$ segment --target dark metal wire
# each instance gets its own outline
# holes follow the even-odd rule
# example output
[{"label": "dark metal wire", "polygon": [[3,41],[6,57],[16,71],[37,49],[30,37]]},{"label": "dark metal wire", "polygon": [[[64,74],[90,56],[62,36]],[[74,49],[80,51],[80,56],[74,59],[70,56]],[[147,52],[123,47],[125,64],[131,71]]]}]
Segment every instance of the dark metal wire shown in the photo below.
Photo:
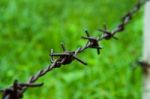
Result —
[{"label": "dark metal wire", "polygon": [[97,50],[97,54],[100,54],[100,51],[102,48],[99,43],[100,42],[103,40],[108,40],[113,39],[111,38],[118,39],[115,37],[116,33],[117,33],[121,32],[125,30],[125,26],[131,21],[135,13],[138,12],[141,7],[145,2],[150,1],[148,0],[142,2],[140,1],[128,12],[122,17],[121,21],[116,27],[116,28],[111,31],[107,29],[106,25],[105,24],[103,29],[99,29],[97,30],[103,33],[102,36],[95,37],[91,36],[87,30],[85,30],[86,36],[82,36],[83,39],[87,40],[87,42],[84,46],[77,49],[73,51],[68,51],[65,47],[63,43],[61,43],[61,48],[62,46],[63,52],[61,53],[54,53],[53,49],[51,49],[50,56],[51,65],[50,65],[47,67],[42,69],[36,74],[31,77],[27,82],[28,83],[19,83],[16,79],[11,86],[3,90],[0,90],[0,91],[3,94],[2,99],[20,99],[22,98],[25,91],[30,87],[39,87],[43,85],[43,83],[35,84],[35,83],[38,79],[46,74],[50,71],[54,69],[55,68],[59,68],[63,65],[71,64],[74,60],[75,60],[83,64],[83,65],[87,65],[87,63],[86,63],[77,57],[78,54],[84,51],[89,48],[95,49]]}]

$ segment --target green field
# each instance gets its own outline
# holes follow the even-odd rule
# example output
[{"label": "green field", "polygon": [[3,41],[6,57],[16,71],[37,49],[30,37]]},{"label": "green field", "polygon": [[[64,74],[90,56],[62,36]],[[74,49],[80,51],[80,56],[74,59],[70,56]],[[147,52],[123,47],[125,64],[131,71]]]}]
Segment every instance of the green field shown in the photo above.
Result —
[{"label": "green field", "polygon": [[[30,76],[34,74],[39,70],[49,65],[50,61],[49,57],[50,49],[53,48],[55,52],[61,52],[60,43],[64,42],[65,46],[70,50],[73,50],[85,44],[87,41],[80,39],[84,34],[84,29],[88,29],[92,35],[100,36],[100,32],[97,31],[98,28],[102,28],[104,23],[108,24],[109,29],[113,29],[120,21],[120,19],[136,2],[136,0],[0,0],[0,89],[7,88],[16,78],[21,82],[26,82]],[[115,40],[113,39],[109,41],[106,40],[100,43],[103,47],[100,55],[97,55],[96,51],[92,49],[87,50],[78,56],[89,64],[85,66],[75,61],[69,65],[63,66],[50,72],[36,82],[44,82],[44,86],[38,88],[34,88],[27,90],[25,94],[23,99],[141,99],[142,80],[141,69],[137,67],[134,71],[131,65],[136,59],[140,58],[142,50],[142,38],[143,16],[143,10],[141,9],[136,15],[132,21],[128,24],[125,31],[116,35],[120,40]]]}]

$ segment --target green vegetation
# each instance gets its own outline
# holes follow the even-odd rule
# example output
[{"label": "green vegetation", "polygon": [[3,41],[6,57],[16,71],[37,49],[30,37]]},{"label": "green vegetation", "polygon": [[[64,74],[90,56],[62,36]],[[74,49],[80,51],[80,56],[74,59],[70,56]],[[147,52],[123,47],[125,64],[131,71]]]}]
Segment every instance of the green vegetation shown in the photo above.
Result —
[{"label": "green vegetation", "polygon": [[[73,0],[6,0],[0,0],[0,89],[8,87],[15,79],[17,79],[22,82],[27,81],[31,75],[35,74],[39,69],[46,67],[50,63],[49,58],[49,54],[50,48],[54,48],[54,51],[57,52],[61,51],[60,46],[60,42],[64,42],[67,48],[71,50],[83,45],[86,41],[80,39],[80,36],[84,35],[84,29],[88,29],[92,35],[97,35],[101,34],[96,30],[102,27],[104,22],[108,25],[110,29],[114,28],[120,20],[121,16],[122,16],[135,4],[136,0]],[[78,56],[89,64],[87,66],[83,66],[82,64],[75,62],[69,65],[63,66],[59,69],[55,69],[36,82],[43,82],[45,83],[43,87],[30,89],[24,94],[24,99],[141,99],[141,87],[142,85],[141,72],[140,68],[133,70],[131,64],[141,55],[142,39],[142,28],[143,14],[141,10],[130,23],[127,27],[125,31],[117,35],[119,38],[119,40],[104,41],[100,44],[105,48],[101,50],[101,55],[97,55],[95,50],[89,49],[83,53]]]}]

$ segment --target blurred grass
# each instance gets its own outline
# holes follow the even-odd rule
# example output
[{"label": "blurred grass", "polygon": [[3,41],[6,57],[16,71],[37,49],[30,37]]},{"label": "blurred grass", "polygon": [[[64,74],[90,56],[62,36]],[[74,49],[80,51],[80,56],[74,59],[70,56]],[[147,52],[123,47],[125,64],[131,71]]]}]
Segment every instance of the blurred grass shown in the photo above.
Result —
[{"label": "blurred grass", "polygon": [[[80,39],[80,35],[84,35],[83,31],[86,27],[94,35],[100,35],[95,29],[102,27],[103,23],[106,23],[111,29],[115,27],[119,21],[120,17],[123,15],[135,4],[136,0],[85,0],[41,0],[0,0],[0,88],[4,88],[12,83],[14,79],[24,82],[32,75],[36,73],[40,69],[46,67],[49,63],[49,52],[50,48],[54,48],[55,51],[60,51],[60,42],[64,42],[68,49],[72,50],[84,44],[86,42]],[[134,60],[140,56],[142,44],[142,9],[127,27],[126,31],[117,35],[120,38],[118,42],[114,40],[101,42],[104,47],[100,56],[96,55],[95,50],[89,49],[80,55],[79,56],[84,60],[88,62],[88,66],[86,67],[82,66],[82,64],[74,62],[71,64],[63,67],[59,69],[54,70],[39,80],[38,82],[43,82],[46,84],[42,87],[33,89],[29,89],[25,94],[23,99],[141,99],[141,84],[142,86],[141,72],[140,67],[134,71],[131,68],[131,64]]]}]

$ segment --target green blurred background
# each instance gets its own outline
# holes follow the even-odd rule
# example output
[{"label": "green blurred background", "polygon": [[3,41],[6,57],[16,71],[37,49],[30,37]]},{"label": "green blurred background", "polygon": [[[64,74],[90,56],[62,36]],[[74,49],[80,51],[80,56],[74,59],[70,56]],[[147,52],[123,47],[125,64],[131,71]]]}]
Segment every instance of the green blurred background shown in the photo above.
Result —
[{"label": "green blurred background", "polygon": [[[78,47],[84,45],[85,41],[80,39],[81,36],[84,35],[84,29],[88,29],[92,35],[97,35],[101,34],[96,30],[102,27],[105,22],[108,25],[109,29],[113,29],[120,21],[120,18],[138,1],[134,0],[0,0],[0,89],[6,88],[16,79],[22,82],[27,81],[31,75],[35,74],[39,69],[46,67],[50,63],[49,58],[49,54],[50,48],[54,48],[55,52],[61,51],[60,46],[60,42],[64,42],[67,48],[70,50],[76,49]],[[30,89],[24,94],[24,99],[141,99],[142,78],[140,67],[134,70],[131,68],[131,64],[141,55],[142,41],[143,14],[143,10],[140,10],[124,32],[118,34],[119,41],[114,40],[108,41],[104,41],[100,44],[105,48],[101,50],[101,55],[97,55],[95,50],[89,49],[83,53],[79,55],[80,58],[88,63],[88,66],[84,66],[77,62],[73,62],[72,64],[64,66],[59,69],[55,69],[37,81],[38,82],[44,82],[45,84],[43,87]]]}]

